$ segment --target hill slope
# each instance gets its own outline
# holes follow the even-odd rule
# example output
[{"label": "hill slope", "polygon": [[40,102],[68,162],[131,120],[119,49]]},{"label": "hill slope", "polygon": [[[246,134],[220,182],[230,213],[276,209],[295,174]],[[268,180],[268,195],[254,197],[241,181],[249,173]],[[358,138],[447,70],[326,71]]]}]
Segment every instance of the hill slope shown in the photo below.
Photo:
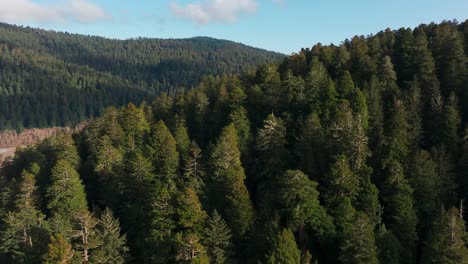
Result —
[{"label": "hill slope", "polygon": [[[255,74],[224,78],[206,78],[198,87],[175,96],[161,95],[150,105],[108,108],[102,116],[93,120],[79,133],[51,138],[33,147],[17,150],[15,158],[0,171],[0,238],[0,263],[36,263],[38,259],[50,259],[59,247],[76,262],[83,263],[83,248],[93,245],[89,252],[89,263],[110,263],[101,259],[127,259],[127,263],[328,263],[404,264],[468,263],[465,222],[468,218],[463,201],[468,195],[468,69],[466,65],[468,23],[445,22],[440,24],[421,25],[414,29],[385,30],[367,38],[358,36],[337,46],[317,45],[285,59],[283,63],[259,67]],[[89,230],[89,241],[73,237],[74,232],[85,227]]]},{"label": "hill slope", "polygon": [[28,127],[42,127],[71,124],[75,124],[85,118],[99,115],[105,106],[125,104],[130,101],[137,102],[148,99],[162,92],[172,92],[179,87],[189,88],[198,82],[203,75],[235,74],[250,70],[261,64],[279,60],[285,55],[259,49],[228,41],[202,37],[187,39],[143,39],[117,40],[19,27],[0,23],[0,129],[6,129]]}]

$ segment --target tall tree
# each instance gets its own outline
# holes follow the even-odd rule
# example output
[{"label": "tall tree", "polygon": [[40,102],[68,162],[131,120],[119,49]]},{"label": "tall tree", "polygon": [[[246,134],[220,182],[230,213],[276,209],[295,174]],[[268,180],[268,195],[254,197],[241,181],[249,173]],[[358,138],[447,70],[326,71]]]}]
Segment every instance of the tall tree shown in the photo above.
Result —
[{"label": "tall tree", "polygon": [[349,229],[344,229],[343,239],[340,246],[340,254],[339,258],[341,263],[372,263],[376,264],[379,263],[377,257],[377,249],[374,236],[373,227],[368,218],[364,213],[357,213],[355,217],[353,225],[351,225]]},{"label": "tall tree", "polygon": [[71,224],[74,214],[83,210],[87,210],[86,194],[80,176],[68,161],[64,160],[59,160],[54,168],[52,169],[51,182],[47,190],[47,196],[48,200],[47,207],[50,211],[52,217],[51,224],[53,231],[60,233],[66,236],[69,236],[72,228]]},{"label": "tall tree", "polygon": [[162,182],[170,186],[174,186],[176,180],[178,165],[179,167],[179,154],[177,151],[176,141],[175,140],[163,121],[159,121],[153,126],[152,133],[150,139],[150,151],[155,171],[156,174],[161,181]]},{"label": "tall tree", "polygon": [[229,258],[231,254],[231,232],[229,228],[221,216],[215,209],[208,221],[207,226],[205,230],[206,243],[208,254],[212,263],[221,264],[225,263]]},{"label": "tall tree", "polygon": [[244,183],[245,175],[240,158],[240,152],[238,146],[238,140],[236,128],[231,124],[224,128],[211,153],[211,160],[210,164],[211,170],[211,177],[209,185],[207,186],[208,190],[211,195],[211,199],[214,203],[214,208],[220,211],[227,220],[227,222],[236,238],[241,238],[251,226],[254,214],[252,204],[250,200],[248,191]]},{"label": "tall tree", "polygon": [[58,234],[54,236],[51,236],[47,254],[45,255],[43,264],[67,264],[72,263],[72,260],[75,253],[70,242],[65,239],[62,234]]},{"label": "tall tree", "polygon": [[283,229],[274,239],[274,246],[269,255],[267,259],[267,263],[272,264],[278,263],[282,263],[301,264],[301,255],[296,243],[293,233],[288,229]]},{"label": "tall tree", "polygon": [[125,263],[129,249],[126,245],[126,235],[121,235],[121,231],[120,226],[118,219],[114,218],[112,211],[107,207],[102,214],[97,225],[96,235],[101,243],[101,245],[94,251],[90,261],[92,263],[98,263],[121,264]]},{"label": "tall tree", "polygon": [[20,263],[32,263],[35,259],[39,259],[44,251],[44,246],[47,240],[48,233],[47,230],[47,224],[44,216],[37,207],[36,187],[34,175],[26,171],[23,171],[19,185],[17,194],[15,196],[15,208],[5,216],[3,229],[0,233],[0,251],[10,256],[13,262]]},{"label": "tall tree", "polygon": [[422,258],[422,264],[431,263],[445,263],[449,264],[454,263],[468,263],[468,250],[465,244],[464,236],[466,236],[464,222],[460,215],[460,211],[455,208],[454,208],[442,213],[435,221]]}]

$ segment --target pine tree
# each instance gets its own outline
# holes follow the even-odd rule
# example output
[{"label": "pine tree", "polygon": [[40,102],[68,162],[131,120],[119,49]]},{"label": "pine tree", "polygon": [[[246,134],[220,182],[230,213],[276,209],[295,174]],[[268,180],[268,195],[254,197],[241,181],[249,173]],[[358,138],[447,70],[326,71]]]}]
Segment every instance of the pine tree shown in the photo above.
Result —
[{"label": "pine tree", "polygon": [[350,228],[344,229],[343,238],[340,244],[340,254],[339,259],[342,264],[351,263],[349,264],[357,263],[364,263],[375,264],[379,263],[377,257],[377,249],[372,225],[369,221],[368,217],[363,213],[357,213],[353,223]]},{"label": "pine tree", "polygon": [[[150,201],[151,201],[148,217],[150,221],[147,228],[147,232],[141,235],[145,238],[145,242],[142,255],[138,257],[144,257],[144,262],[155,263],[166,263],[171,260],[174,256],[172,252],[172,248],[174,244],[173,238],[176,225],[174,217],[175,211],[173,200],[173,194],[166,188],[161,188],[155,195]],[[141,241],[141,236],[136,238]]]},{"label": "pine tree", "polygon": [[177,253],[175,258],[178,262],[187,263],[205,264],[209,264],[210,262],[206,254],[204,246],[200,242],[200,238],[195,234],[191,233],[186,235],[182,235],[177,233],[175,240],[176,240]]},{"label": "pine tree", "polygon": [[64,160],[68,161],[73,168],[77,169],[80,163],[80,158],[73,139],[70,134],[64,134],[56,137],[50,138],[46,141],[51,147],[48,160],[52,164],[56,164],[60,160]]},{"label": "pine tree", "polygon": [[340,108],[337,112],[337,117],[333,120],[329,130],[329,142],[331,150],[338,155],[342,154],[349,157],[350,165],[353,172],[358,173],[365,167],[365,162],[370,155],[370,152],[368,148],[368,139],[363,124],[364,124],[362,120],[363,116],[359,114],[354,115],[346,102],[343,102],[340,106]]},{"label": "pine tree", "polygon": [[31,263],[36,259],[40,258],[48,232],[47,231],[47,224],[44,216],[37,207],[36,187],[34,175],[24,170],[18,188],[18,192],[15,196],[14,207],[14,211],[9,212],[5,217],[4,221],[4,225],[0,233],[0,251],[10,256],[15,263]]},{"label": "pine tree", "polygon": [[179,154],[177,151],[176,142],[168,129],[163,121],[159,121],[159,122],[155,124],[152,130],[152,134],[150,139],[151,153],[153,164],[156,174],[162,182],[172,187],[174,186],[176,178],[177,171],[179,163]]},{"label": "pine tree", "polygon": [[254,214],[252,204],[250,200],[248,191],[244,183],[245,175],[240,158],[240,152],[238,148],[238,142],[237,133],[235,127],[231,124],[224,128],[211,153],[211,176],[210,183],[207,187],[210,194],[209,197],[214,203],[214,208],[220,211],[226,218],[227,222],[236,238],[242,237],[250,227],[252,223]]},{"label": "pine tree", "polygon": [[274,245],[267,259],[267,263],[271,264],[282,263],[301,264],[301,255],[296,243],[293,233],[288,229],[283,229],[274,239]]},{"label": "pine tree", "polygon": [[249,149],[251,145],[253,140],[253,136],[251,130],[251,125],[247,115],[247,111],[244,107],[240,107],[234,111],[229,115],[229,119],[235,127],[238,134],[239,144],[239,149],[241,152],[244,161],[249,156]]},{"label": "pine tree", "polygon": [[337,82],[337,91],[341,99],[349,99],[352,93],[355,89],[356,88],[354,83],[350,72],[349,71],[345,71],[340,74],[340,75]]},{"label": "pine tree", "polygon": [[277,209],[282,217],[286,220],[286,225],[293,230],[299,230],[300,234],[306,227],[323,242],[334,236],[334,227],[331,219],[327,214],[324,208],[320,205],[319,198],[319,193],[317,190],[317,183],[308,179],[306,175],[300,171],[288,171],[276,182],[275,192],[271,194]]},{"label": "pine tree", "polygon": [[51,236],[47,254],[45,255],[43,264],[67,264],[72,263],[72,260],[75,253],[72,248],[72,245],[60,234],[54,235],[56,236]]},{"label": "pine tree", "polygon": [[415,207],[418,212],[419,219],[421,220],[421,225],[428,227],[431,223],[438,209],[438,205],[440,202],[441,179],[437,176],[437,164],[432,159],[431,155],[426,151],[420,150],[412,158],[412,160],[409,165],[408,174],[408,180],[411,186],[414,190]]},{"label": "pine tree", "polygon": [[360,183],[361,188],[359,193],[357,197],[356,205],[356,209],[365,213],[366,213],[369,218],[369,220],[374,228],[380,226],[382,219],[381,219],[383,211],[383,207],[380,202],[379,195],[379,191],[376,185],[371,182],[370,175],[367,175],[361,179],[361,185]]},{"label": "pine tree", "polygon": [[461,123],[461,119],[460,114],[458,110],[458,101],[454,93],[452,92],[445,105],[443,115],[444,125],[442,129],[442,138],[441,143],[445,144],[453,155],[458,155],[459,145],[461,140],[460,139],[459,134]]},{"label": "pine tree", "polygon": [[258,162],[257,166],[258,168],[257,177],[259,182],[273,178],[282,173],[287,164],[287,150],[285,146],[286,144],[286,129],[282,120],[271,113],[263,122],[263,127],[259,129],[256,141],[256,148],[258,152]]},{"label": "pine tree", "polygon": [[443,205],[447,206],[451,206],[457,202],[456,191],[458,185],[456,181],[455,166],[452,156],[446,146],[443,144],[433,148],[431,152],[433,159],[437,165],[437,176],[440,182],[439,187],[440,188],[437,192],[439,195],[439,201],[441,201]]},{"label": "pine tree", "polygon": [[150,126],[146,119],[143,109],[137,107],[130,102],[121,112],[121,120],[122,128],[126,135],[127,139],[127,147],[132,151],[136,149],[137,147],[141,147],[148,134],[150,130]]},{"label": "pine tree", "polygon": [[198,197],[195,191],[187,187],[176,199],[176,210],[175,214],[179,228],[185,232],[188,232],[197,234],[201,234],[203,227],[207,217],[206,213],[203,209]]},{"label": "pine tree", "polygon": [[192,141],[189,147],[186,155],[184,159],[183,175],[184,183],[189,187],[196,191],[199,195],[201,193],[204,186],[203,175],[203,170],[201,162],[202,156],[201,150],[196,143],[197,142]]},{"label": "pine tree", "polygon": [[75,213],[83,210],[87,210],[87,204],[85,191],[79,175],[68,161],[64,160],[59,160],[54,168],[52,169],[51,182],[47,190],[46,196],[48,199],[47,208],[49,209],[52,216],[51,224],[54,231],[61,233],[67,237],[72,228],[71,221]]},{"label": "pine tree", "polygon": [[185,122],[186,121],[181,118],[177,118],[178,120],[174,132],[174,138],[176,142],[177,150],[177,152],[182,156],[180,157],[184,157],[186,156],[188,151],[189,151],[190,144],[191,142],[189,137],[187,128]]},{"label": "pine tree", "polygon": [[208,220],[207,226],[205,229],[205,241],[207,248],[207,252],[209,256],[212,263],[218,264],[222,264],[226,262],[229,258],[231,254],[231,241],[231,231],[217,211],[215,210],[211,216]]},{"label": "pine tree", "polygon": [[98,248],[94,250],[90,260],[91,263],[99,263],[120,264],[124,264],[127,257],[128,248],[126,245],[126,235],[121,235],[121,231],[120,226],[118,219],[115,219],[112,212],[109,208],[106,208],[102,214],[97,225],[96,235],[101,244]]},{"label": "pine tree", "polygon": [[377,232],[376,237],[376,241],[378,248],[378,256],[380,264],[387,264],[400,263],[400,258],[402,247],[400,243],[391,230],[387,230],[383,224]]},{"label": "pine tree", "polygon": [[353,172],[350,167],[348,158],[344,155],[338,155],[335,162],[331,166],[331,171],[329,176],[326,182],[328,186],[327,200],[331,203],[336,199],[342,197],[348,197],[354,200],[356,195],[358,195],[360,182],[358,177]]},{"label": "pine tree", "polygon": [[403,167],[397,162],[393,162],[388,165],[386,179],[383,188],[383,200],[385,204],[384,219],[402,245],[403,251],[402,249],[401,258],[404,263],[414,263],[415,259],[415,244],[418,238],[416,231],[417,221],[418,221],[414,207],[413,191],[407,182],[403,174]]},{"label": "pine tree", "polygon": [[454,208],[450,210],[442,213],[435,221],[424,251],[421,263],[425,264],[434,263],[444,263],[448,264],[463,263],[468,263],[468,250],[465,244],[465,228],[463,219],[460,216],[460,211]]},{"label": "pine tree", "polygon": [[74,245],[73,243],[75,249],[74,260],[83,263],[89,263],[93,250],[99,247],[102,243],[96,232],[96,226],[98,222],[94,215],[90,213],[87,209],[83,209],[74,213],[74,219],[76,222],[78,228],[72,232],[72,237],[74,240]]},{"label": "pine tree", "polygon": [[296,155],[299,160],[299,166],[303,171],[314,179],[325,173],[327,155],[325,141],[326,143],[325,130],[322,126],[319,117],[314,111],[306,118],[300,133],[296,147],[295,145]]}]

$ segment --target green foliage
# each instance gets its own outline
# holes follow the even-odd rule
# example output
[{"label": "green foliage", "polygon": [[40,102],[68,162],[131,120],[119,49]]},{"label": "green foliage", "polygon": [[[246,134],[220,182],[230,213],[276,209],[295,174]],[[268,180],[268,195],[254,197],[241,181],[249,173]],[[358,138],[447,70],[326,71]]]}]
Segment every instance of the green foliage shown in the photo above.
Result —
[{"label": "green foliage", "polygon": [[468,250],[465,244],[465,236],[466,238],[464,222],[460,215],[459,210],[453,208],[450,210],[442,213],[434,222],[424,253],[421,263],[445,263],[449,264],[454,263],[468,263]]},{"label": "green foliage", "polygon": [[[463,207],[463,199],[467,194],[468,144],[466,134],[468,108],[466,86],[466,46],[463,51],[461,34],[466,35],[466,23],[449,22],[422,25],[415,29],[386,30],[368,37],[354,37],[338,46],[317,44],[311,49],[304,49],[279,63],[266,65],[240,76],[206,76],[189,91],[171,89],[172,82],[166,79],[165,83],[140,81],[148,77],[144,68],[154,57],[142,58],[129,56],[143,52],[140,45],[151,51],[156,40],[114,41],[38,31],[0,25],[0,102],[0,125],[12,126],[22,101],[13,107],[4,93],[20,95],[8,83],[15,80],[23,93],[50,83],[61,84],[71,78],[77,87],[71,96],[67,85],[60,86],[62,100],[76,99],[73,107],[64,103],[59,116],[45,117],[44,124],[68,119],[72,110],[74,120],[99,114],[103,106],[128,104],[127,98],[144,91],[159,95],[152,103],[107,109],[73,135],[59,135],[33,146],[18,149],[15,158],[3,164],[0,173],[0,263],[250,263],[383,263],[387,264],[442,263],[468,263],[463,210],[443,210],[457,206]],[[36,46],[44,46],[41,59],[48,59],[51,50],[76,39],[64,54],[78,54],[93,64],[93,50],[102,50],[103,60],[109,54],[122,59],[120,44],[125,43],[132,50],[117,68],[110,59],[100,69],[69,66],[70,57],[36,63],[42,74],[26,68],[11,76],[10,64],[2,64],[6,56],[25,65],[37,62]],[[14,37],[23,31],[13,43],[27,47],[12,55],[11,44],[2,44],[1,39]],[[52,48],[42,42],[54,35],[61,35]],[[86,42],[102,43],[102,47],[73,48]],[[77,110],[84,99],[88,102],[85,112]],[[31,111],[26,121],[34,123],[36,111]],[[31,32],[37,32],[34,44],[27,41]],[[107,99],[94,95],[97,85]],[[91,81],[94,70],[104,72]],[[66,78],[59,69],[67,64]],[[159,56],[164,65],[165,53],[162,49]],[[184,74],[177,71],[180,82],[185,80]],[[37,83],[21,82],[32,71],[28,79]],[[124,62],[135,62],[130,70]],[[34,109],[42,115],[42,104]],[[136,82],[139,88],[126,90]],[[121,91],[115,104],[115,90]],[[57,66],[52,72],[48,67],[51,63]],[[195,55],[191,60],[203,60]],[[214,212],[209,218],[205,211]]]},{"label": "green foliage", "polygon": [[271,251],[267,259],[267,263],[272,264],[278,263],[282,263],[301,264],[301,255],[296,243],[293,233],[288,229],[284,229],[275,237],[273,249]]},{"label": "green foliage", "polygon": [[215,208],[227,219],[228,224],[236,238],[241,238],[252,225],[254,214],[252,204],[250,200],[249,193],[244,183],[245,177],[245,173],[241,163],[237,132],[233,124],[224,128],[211,153],[211,176],[210,183],[207,187]]},{"label": "green foliage", "polygon": [[163,121],[159,121],[159,122],[155,124],[152,130],[152,134],[150,138],[150,144],[151,148],[150,151],[154,169],[155,169],[155,173],[160,180],[167,185],[172,186],[175,184],[177,169],[179,165],[179,154],[177,151],[177,147],[176,142],[169,130]]},{"label": "green foliage", "polygon": [[368,218],[364,213],[356,213],[353,223],[350,227],[343,230],[343,238],[340,247],[340,254],[339,259],[341,263],[372,263],[376,264],[379,263],[377,257],[377,249],[374,236],[373,227]]},{"label": "green foliage", "polygon": [[206,239],[207,252],[210,259],[212,263],[221,264],[226,262],[229,258],[231,254],[231,232],[229,228],[225,222],[215,209],[210,218],[208,219],[207,226],[204,231]]},{"label": "green foliage", "polygon": [[121,234],[120,225],[118,219],[115,219],[111,210],[106,208],[102,214],[97,225],[96,235],[101,243],[101,246],[94,251],[90,261],[92,263],[98,263],[121,264],[126,263],[127,253],[129,249],[126,245],[126,236]]},{"label": "green foliage", "polygon": [[62,228],[71,228],[70,222],[74,214],[82,210],[87,210],[86,194],[79,174],[67,160],[59,160],[51,172],[51,182],[47,190],[46,196],[48,200],[47,207],[54,218],[52,226],[55,232],[65,232],[64,236],[71,231]]},{"label": "green foliage", "polygon": [[[203,75],[239,74],[253,69],[259,65],[281,60],[285,55],[255,48],[232,42],[203,37],[177,40],[143,39],[119,40],[72,34],[0,24],[0,41],[2,72],[0,80],[0,95],[2,99],[0,105],[0,129],[19,129],[25,127],[41,127],[71,125],[93,117],[99,116],[106,107],[111,105],[122,106],[131,102],[138,104],[164,92],[173,94],[179,87],[189,87],[197,83]],[[21,71],[17,71],[19,64],[23,65]],[[15,52],[19,48],[23,52]]]},{"label": "green foliage", "polygon": [[5,216],[3,229],[0,233],[0,252],[8,254],[12,261],[16,263],[31,263],[36,259],[40,258],[48,233],[44,215],[38,210],[37,203],[35,179],[33,175],[23,170],[21,181],[18,187],[18,192],[15,196],[15,205],[14,211],[11,211]]},{"label": "green foliage", "polygon": [[334,235],[334,227],[331,219],[327,214],[324,208],[320,205],[319,198],[319,193],[317,190],[317,183],[308,179],[306,175],[300,171],[288,171],[278,180],[277,187],[277,193],[274,194],[274,198],[275,206],[286,221],[286,225],[293,230],[296,230],[305,226],[312,231],[313,234],[323,241],[325,241]]},{"label": "green foliage", "polygon": [[75,253],[74,252],[71,245],[60,233],[55,236],[51,236],[50,241],[48,248],[47,254],[45,256],[43,264],[66,264],[71,263],[73,257]]}]

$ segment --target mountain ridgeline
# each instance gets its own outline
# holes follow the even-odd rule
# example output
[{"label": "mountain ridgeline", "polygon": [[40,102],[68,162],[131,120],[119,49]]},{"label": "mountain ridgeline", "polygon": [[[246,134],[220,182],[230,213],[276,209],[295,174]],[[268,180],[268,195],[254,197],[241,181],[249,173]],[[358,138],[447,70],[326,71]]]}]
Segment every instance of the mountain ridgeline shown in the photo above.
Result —
[{"label": "mountain ridgeline", "polygon": [[256,66],[283,59],[284,55],[259,49],[228,41],[202,37],[187,39],[141,39],[117,40],[19,27],[0,23],[0,130],[71,125],[75,125],[84,119],[101,115],[104,108],[111,105],[120,106],[131,102],[138,103],[144,100],[151,100],[162,92],[174,93],[176,89],[188,89],[197,84],[203,75],[237,74],[255,69]]},{"label": "mountain ridgeline", "polygon": [[337,46],[316,45],[310,49],[305,49],[281,62],[261,66],[254,72],[238,76],[206,77],[194,89],[162,94],[151,103],[107,108],[102,116],[93,120],[80,132],[48,139],[33,147],[18,150],[14,159],[4,164],[0,180],[0,263],[262,263],[277,264],[336,263],[397,264],[468,263],[465,202],[468,192],[468,80],[467,57],[468,23],[449,22],[421,25],[414,29],[386,30],[369,37],[357,36]]}]

